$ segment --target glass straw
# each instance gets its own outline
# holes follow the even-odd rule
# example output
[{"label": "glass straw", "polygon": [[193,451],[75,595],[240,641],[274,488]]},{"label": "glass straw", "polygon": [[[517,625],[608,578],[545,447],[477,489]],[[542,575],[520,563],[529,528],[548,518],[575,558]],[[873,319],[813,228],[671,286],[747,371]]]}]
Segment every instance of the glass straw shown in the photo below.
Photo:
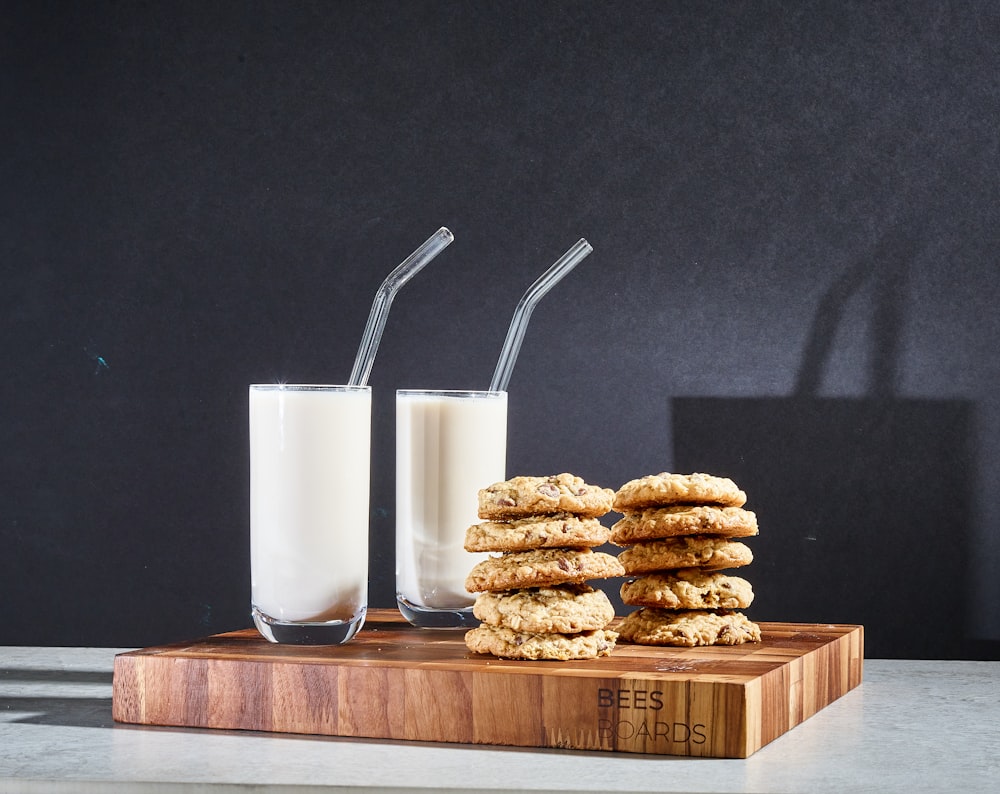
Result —
[{"label": "glass straw", "polygon": [[523,339],[530,316],[535,306],[546,293],[584,258],[592,252],[593,248],[585,239],[581,238],[558,260],[529,287],[516,307],[490,386],[490,391],[506,391]]},{"label": "glass straw", "polygon": [[357,386],[365,386],[369,377],[391,303],[397,291],[454,240],[454,236],[450,230],[442,226],[436,233],[429,238],[388,275],[376,293],[375,297],[355,360],[348,385]]}]

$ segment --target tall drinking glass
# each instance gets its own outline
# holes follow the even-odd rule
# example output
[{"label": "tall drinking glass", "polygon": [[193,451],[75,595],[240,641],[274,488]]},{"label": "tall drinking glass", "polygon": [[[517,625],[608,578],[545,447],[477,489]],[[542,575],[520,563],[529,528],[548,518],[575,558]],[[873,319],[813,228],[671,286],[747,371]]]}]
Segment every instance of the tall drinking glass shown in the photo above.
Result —
[{"label": "tall drinking glass", "polygon": [[465,589],[464,582],[473,565],[488,555],[464,551],[466,528],[478,522],[478,491],[505,478],[506,454],[507,397],[506,391],[467,391],[397,390],[396,397],[396,587],[398,609],[409,622],[417,627],[458,628],[479,625],[471,612],[475,597]]},{"label": "tall drinking glass", "polygon": [[371,409],[371,387],[364,386],[291,385],[279,384],[249,386],[251,595],[253,621],[263,636],[273,642],[303,644],[338,644],[350,640],[363,625],[367,607]]}]

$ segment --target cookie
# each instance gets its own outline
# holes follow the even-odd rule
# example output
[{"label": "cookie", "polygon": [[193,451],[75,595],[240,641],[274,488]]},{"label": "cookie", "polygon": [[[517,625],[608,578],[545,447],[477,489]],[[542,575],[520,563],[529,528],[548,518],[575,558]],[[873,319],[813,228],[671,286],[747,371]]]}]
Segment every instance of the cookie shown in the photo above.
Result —
[{"label": "cookie", "polygon": [[504,658],[538,660],[559,660],[586,659],[610,655],[616,643],[618,635],[614,631],[603,629],[572,634],[519,632],[509,628],[483,625],[465,633],[465,645],[474,653],[489,654]]},{"label": "cookie", "polygon": [[464,547],[469,552],[510,551],[521,551],[542,548],[555,548],[559,547],[578,548],[601,546],[610,539],[610,530],[602,525],[596,518],[583,518],[567,513],[551,515],[533,516],[508,522],[485,522],[473,525],[466,532]]},{"label": "cookie", "polygon": [[582,584],[568,584],[559,586],[516,590],[493,593],[489,592],[482,593],[477,597],[473,607],[474,616],[485,624],[502,627],[525,633],[564,633],[569,634],[601,629],[608,625],[615,616],[614,608],[604,591]]},{"label": "cookie", "polygon": [[501,556],[488,558],[474,565],[464,584],[469,592],[497,591],[539,587],[621,576],[626,572],[615,556],[589,549],[569,549],[557,548],[505,553]]},{"label": "cookie", "polygon": [[587,484],[580,478],[568,473],[558,475],[547,477],[520,476],[503,482],[499,482],[479,491],[479,517],[488,520],[505,520],[522,518],[535,515],[567,512],[578,516],[598,518],[611,510],[614,490]]},{"label": "cookie", "polygon": [[615,511],[626,513],[653,507],[674,504],[713,504],[740,507],[746,503],[746,494],[730,479],[701,473],[679,474],[664,472],[632,480],[624,485],[616,492],[612,506]]},{"label": "cookie", "polygon": [[742,613],[722,610],[716,612],[699,610],[677,612],[655,608],[641,608],[625,617],[618,627],[620,638],[637,644],[681,646],[735,645],[760,641],[761,635],[759,626],[748,619]]},{"label": "cookie", "polygon": [[712,536],[694,535],[648,541],[633,545],[618,554],[618,559],[628,575],[632,575],[696,567],[706,570],[718,570],[747,566],[753,561],[752,550],[742,542]]},{"label": "cookie", "polygon": [[750,607],[754,596],[751,584],[743,578],[708,572],[695,568],[660,574],[654,573],[623,583],[620,592],[623,603],[634,606],[655,607],[669,609],[733,609]]},{"label": "cookie", "polygon": [[740,507],[700,505],[673,505],[659,508],[649,508],[627,514],[611,527],[611,541],[619,545],[625,545],[640,541],[669,537],[702,534],[730,537],[747,537],[757,535],[759,530],[755,513]]}]

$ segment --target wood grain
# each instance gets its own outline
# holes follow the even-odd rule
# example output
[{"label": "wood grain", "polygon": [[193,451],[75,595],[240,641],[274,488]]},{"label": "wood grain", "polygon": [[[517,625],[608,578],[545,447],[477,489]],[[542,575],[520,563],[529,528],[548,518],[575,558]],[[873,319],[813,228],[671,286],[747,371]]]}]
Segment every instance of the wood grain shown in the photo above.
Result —
[{"label": "wood grain", "polygon": [[290,646],[270,644],[252,629],[119,654],[114,664],[113,715],[116,721],[140,724],[303,733],[324,735],[717,757],[745,758],[861,683],[863,663],[863,627],[850,625],[762,623],[763,641],[742,646],[699,648],[656,648],[620,643],[610,657],[577,662],[511,661],[471,653],[465,648],[462,631],[414,629],[395,610],[372,610],[362,631],[345,646]]}]

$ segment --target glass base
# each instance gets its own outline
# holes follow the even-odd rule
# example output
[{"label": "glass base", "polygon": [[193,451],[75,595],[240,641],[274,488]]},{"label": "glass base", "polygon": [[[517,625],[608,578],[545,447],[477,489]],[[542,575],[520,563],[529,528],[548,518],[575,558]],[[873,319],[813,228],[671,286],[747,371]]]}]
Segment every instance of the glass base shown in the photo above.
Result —
[{"label": "glass base", "polygon": [[312,645],[334,645],[346,643],[355,636],[365,623],[365,609],[356,617],[350,621],[308,622],[296,623],[277,620],[260,611],[256,606],[252,606],[252,615],[254,623],[259,632],[270,642],[285,644]]},{"label": "glass base", "polygon": [[397,606],[404,618],[411,624],[419,628],[450,629],[468,629],[478,627],[481,623],[473,614],[472,606],[465,608],[431,608],[414,605],[401,595],[397,594]]}]

